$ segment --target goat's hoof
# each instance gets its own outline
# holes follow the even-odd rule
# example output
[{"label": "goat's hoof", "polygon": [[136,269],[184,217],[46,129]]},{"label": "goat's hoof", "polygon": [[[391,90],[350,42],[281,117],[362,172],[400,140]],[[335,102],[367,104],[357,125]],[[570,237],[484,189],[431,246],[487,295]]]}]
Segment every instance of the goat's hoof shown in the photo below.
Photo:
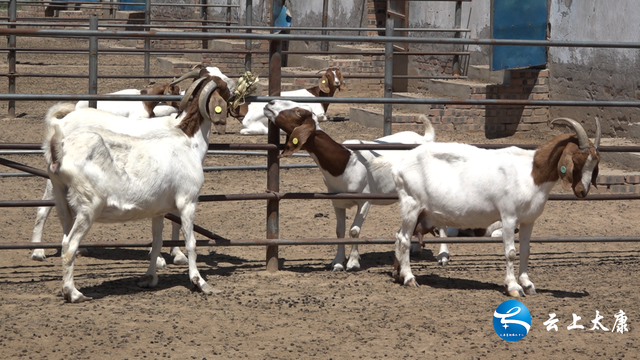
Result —
[{"label": "goat's hoof", "polygon": [[415,277],[408,278],[410,279],[405,280],[404,285],[410,287],[415,287],[415,288],[419,287],[419,285],[415,279]]},{"label": "goat's hoof", "polygon": [[442,266],[446,266],[449,262],[450,261],[449,254],[447,253],[440,253],[442,254],[438,254],[437,258],[438,262],[438,264]]},{"label": "goat's hoof", "polygon": [[203,284],[205,285],[199,286],[198,286],[203,294],[208,295],[212,295],[221,293],[222,291],[207,283]]},{"label": "goat's hoof", "polygon": [[361,268],[359,262],[357,261],[351,262],[351,261],[347,263],[347,267],[346,270],[349,271],[359,271]]},{"label": "goat's hoof", "polygon": [[536,295],[537,293],[534,285],[532,284],[528,285],[530,286],[523,286],[524,292],[527,295]]},{"label": "goat's hoof", "polygon": [[85,257],[89,255],[89,252],[87,248],[79,248],[76,252],[76,256],[83,256]]},{"label": "goat's hoof", "polygon": [[47,259],[43,249],[37,249],[32,253],[31,258],[32,260],[39,261],[46,261]]},{"label": "goat's hoof", "polygon": [[138,283],[138,286],[144,288],[151,288],[156,286],[158,282],[158,277],[156,276],[149,275],[145,275],[140,278],[140,279]]},{"label": "goat's hoof", "polygon": [[343,267],[342,263],[334,263],[336,264],[332,264],[332,271],[335,272],[339,272],[344,271],[344,265]]},{"label": "goat's hoof", "polygon": [[510,289],[507,287],[506,286],[505,293],[505,294],[511,297],[523,297],[526,295],[525,294],[522,288],[518,285],[516,288]]},{"label": "goat's hoof", "polygon": [[183,254],[179,254],[174,257],[173,262],[174,265],[188,265],[188,257]]},{"label": "goat's hoof", "polygon": [[79,303],[92,300],[94,299],[91,297],[85,296],[77,290],[73,289],[72,291],[64,291],[63,289],[63,295],[64,299],[70,303]]}]

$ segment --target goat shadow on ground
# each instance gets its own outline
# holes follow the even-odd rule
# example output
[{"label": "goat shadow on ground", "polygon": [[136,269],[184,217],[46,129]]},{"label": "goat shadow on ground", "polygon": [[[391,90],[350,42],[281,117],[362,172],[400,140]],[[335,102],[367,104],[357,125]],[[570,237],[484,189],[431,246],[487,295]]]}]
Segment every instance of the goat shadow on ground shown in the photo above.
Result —
[{"label": "goat shadow on ground", "polygon": [[[194,285],[190,283],[187,273],[181,273],[179,274],[158,274],[159,279],[157,285],[152,288],[143,288],[138,286],[138,282],[142,275],[103,281],[99,284],[78,288],[84,295],[96,299],[100,299],[112,296],[133,295],[144,292],[155,292],[164,290],[175,287],[186,287],[195,292],[199,291]],[[205,276],[208,282],[215,286],[215,282],[212,276]]]},{"label": "goat shadow on ground", "polygon": [[[474,290],[491,290],[498,291],[504,294],[505,290],[504,286],[494,282],[489,282],[451,277],[444,277],[434,274],[427,275],[420,275],[416,276],[416,280],[420,285],[434,288],[445,289]],[[581,298],[589,296],[591,295],[587,292],[573,292],[561,290],[545,289],[537,289],[536,290],[538,294],[545,293],[550,293],[553,297],[560,298]]]}]

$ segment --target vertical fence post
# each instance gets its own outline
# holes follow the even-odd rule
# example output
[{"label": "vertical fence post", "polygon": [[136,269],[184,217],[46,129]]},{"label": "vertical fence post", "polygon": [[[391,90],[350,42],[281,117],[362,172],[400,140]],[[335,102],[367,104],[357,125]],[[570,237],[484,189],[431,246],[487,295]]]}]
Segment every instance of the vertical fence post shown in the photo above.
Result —
[{"label": "vertical fence post", "polygon": [[[201,9],[202,26],[203,26],[202,32],[205,33],[209,30],[205,27],[208,26],[208,7],[204,6],[202,6]],[[202,42],[202,49],[208,49],[208,39],[203,39]],[[201,5],[208,5],[207,4],[207,0],[201,0]]]},{"label": "vertical fence post", "polygon": [[[92,95],[97,94],[98,62],[98,40],[97,36],[89,36],[89,89],[88,93]],[[90,30],[98,30],[98,17],[95,15],[90,15],[89,20]],[[89,100],[89,107],[93,108],[97,107],[97,100]]]},{"label": "vertical fence post", "polygon": [[231,26],[231,0],[227,0],[226,17],[226,25],[227,27],[226,32],[231,32],[229,27]]},{"label": "vertical fence post", "polygon": [[[280,96],[281,90],[282,42],[279,40],[271,40],[269,44],[269,96]],[[267,200],[267,239],[279,239],[279,199]],[[267,171],[268,175],[267,184],[267,191],[279,192],[279,168],[278,149],[268,150],[268,158]],[[266,267],[268,272],[274,272],[279,269],[278,246],[267,246],[266,257]],[[278,145],[280,144],[280,130],[271,122],[269,122],[268,129],[268,143]],[[272,16],[270,20],[271,26],[275,26],[275,21],[282,9],[284,0],[273,0],[272,12]]]},{"label": "vertical fence post", "polygon": [[[8,94],[16,94],[16,76],[15,78],[16,70],[16,35],[8,35],[8,45],[9,49],[7,58],[8,64]],[[9,22],[14,24],[17,20],[17,0],[10,0],[8,9],[9,15]],[[15,117],[15,101],[8,101],[8,117]],[[16,25],[9,25],[8,28],[16,28]]]},{"label": "vertical fence post", "polygon": [[[252,50],[252,40],[248,38],[245,42],[245,47],[249,52],[245,56],[245,71],[251,71],[252,63],[252,56],[250,51]],[[252,26],[252,0],[246,0],[245,19],[245,26]],[[246,33],[250,33],[253,31],[247,28]]]},{"label": "vertical fence post", "polygon": [[[328,26],[328,0],[323,0],[323,4],[322,23],[322,27],[325,28]],[[323,41],[321,44],[321,51],[328,51],[329,46],[328,41]],[[325,30],[323,30],[321,35],[326,35],[329,33]]]},{"label": "vertical fence post", "polygon": [[[146,77],[146,83],[149,84],[150,82],[150,55],[151,41],[150,37],[146,36],[144,40],[144,50],[145,48],[144,57],[144,74]],[[145,27],[144,31],[149,32],[151,31],[150,22],[151,24],[151,0],[145,0],[145,23],[146,27]]]},{"label": "vertical fence post", "polygon": [[[455,10],[455,20],[454,29],[461,29],[462,15],[462,1],[456,1]],[[457,76],[461,75],[460,72],[461,67],[460,62],[460,55],[454,55],[452,63],[452,75]],[[454,38],[460,38],[462,33],[458,31],[454,33]],[[454,51],[458,52],[462,50],[457,44],[455,50]]]},{"label": "vertical fence post", "polygon": [[[393,42],[385,42],[385,63],[384,86],[384,98],[391,98],[393,90]],[[386,136],[391,134],[392,128],[392,104],[384,104],[383,121],[383,135]],[[390,18],[387,18],[386,23],[386,30],[385,35],[388,37],[393,36],[394,28],[394,20]]]}]

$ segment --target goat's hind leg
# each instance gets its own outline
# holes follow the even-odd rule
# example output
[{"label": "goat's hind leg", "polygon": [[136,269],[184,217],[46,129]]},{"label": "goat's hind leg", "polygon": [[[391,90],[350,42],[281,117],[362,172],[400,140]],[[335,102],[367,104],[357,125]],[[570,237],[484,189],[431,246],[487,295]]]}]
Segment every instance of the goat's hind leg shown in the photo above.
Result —
[{"label": "goat's hind leg", "polygon": [[[46,221],[51,211],[52,207],[47,206],[37,207],[36,219],[32,235],[31,243],[40,243],[42,240],[43,232]],[[46,184],[45,191],[43,195],[42,200],[54,200],[52,184],[50,180],[47,179]],[[40,261],[45,261],[46,257],[44,249],[34,249],[30,259]]]},{"label": "goat's hind leg", "polygon": [[[447,243],[441,243],[438,255],[437,256],[438,265],[445,266],[449,263],[450,259],[450,254]],[[438,229],[440,237],[440,238],[444,238],[448,237],[448,234],[446,230],[446,227],[439,227]]]},{"label": "goat's hind leg", "polygon": [[[151,288],[156,286],[158,281],[157,271],[156,270],[158,266],[158,260],[161,256],[162,239],[163,221],[163,216],[157,216],[152,218],[152,247],[150,253],[150,264],[145,274],[138,283],[138,286],[145,288]],[[152,260],[156,258],[156,262]]]},{"label": "goat's hind leg", "polygon": [[63,271],[63,296],[68,302],[75,303],[91,300],[93,298],[85,296],[75,287],[73,274],[74,268],[75,257],[81,241],[89,230],[91,226],[91,216],[84,214],[76,214],[75,221],[71,226],[70,216],[60,220],[64,223],[65,233],[63,237],[61,254]]},{"label": "goat's hind leg", "polygon": [[[178,246],[174,246],[176,247],[171,247],[170,253],[173,258],[173,265],[188,265],[188,260],[186,255],[182,252]],[[180,225],[172,221],[172,240],[179,240]]]}]

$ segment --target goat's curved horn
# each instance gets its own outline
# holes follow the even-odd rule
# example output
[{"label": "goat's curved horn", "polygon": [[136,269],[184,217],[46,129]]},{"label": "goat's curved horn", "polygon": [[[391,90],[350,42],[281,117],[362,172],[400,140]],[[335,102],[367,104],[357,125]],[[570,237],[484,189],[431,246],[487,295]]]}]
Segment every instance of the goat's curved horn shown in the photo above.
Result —
[{"label": "goat's curved horn", "polygon": [[193,82],[185,92],[185,93],[182,98],[179,107],[179,111],[181,112],[185,109],[187,104],[190,99],[191,96],[196,88],[201,82],[205,80],[205,78],[199,78]]},{"label": "goat's curved horn", "polygon": [[550,124],[560,123],[564,123],[572,127],[576,133],[579,142],[579,146],[580,150],[585,151],[589,149],[589,140],[585,130],[577,121],[569,118],[555,118]]},{"label": "goat's curved horn", "polygon": [[208,112],[208,99],[211,94],[217,87],[217,83],[213,80],[208,83],[204,87],[201,92],[198,101],[198,106],[200,111],[202,115],[206,120],[211,121],[211,118]]},{"label": "goat's curved horn", "polygon": [[595,118],[596,122],[596,136],[594,142],[594,146],[596,150],[598,149],[600,145],[601,135],[601,125],[600,121],[598,117]]},{"label": "goat's curved horn", "polygon": [[182,76],[177,79],[172,81],[169,85],[174,85],[184,80],[191,78],[195,78],[199,77],[200,71],[200,69],[194,69],[190,71],[182,75]]}]

